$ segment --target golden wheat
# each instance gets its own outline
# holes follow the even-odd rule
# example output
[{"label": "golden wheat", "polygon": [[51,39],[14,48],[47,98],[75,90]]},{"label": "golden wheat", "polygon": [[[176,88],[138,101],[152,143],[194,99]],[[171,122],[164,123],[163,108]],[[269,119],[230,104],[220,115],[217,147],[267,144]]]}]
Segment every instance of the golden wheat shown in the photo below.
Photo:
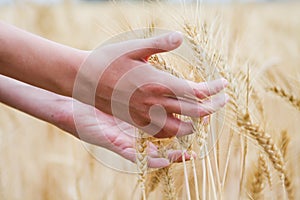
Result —
[{"label": "golden wheat", "polygon": [[[261,66],[283,66],[287,72],[277,75],[295,79],[294,71],[299,64],[297,45],[299,41],[299,4],[234,5],[222,8],[222,20],[217,22],[215,13],[221,13],[218,7],[197,4],[192,5],[148,4],[143,5],[73,4],[69,2],[62,5],[41,6],[21,3],[14,6],[0,6],[0,19],[4,20],[53,40],[83,49],[92,49],[100,42],[114,34],[147,26],[143,37],[151,37],[156,27],[184,31],[187,43],[193,55],[190,63],[178,61],[178,57],[166,54],[150,56],[149,62],[155,67],[181,78],[199,81],[216,78],[218,76],[226,78],[230,84],[225,90],[231,98],[227,106],[224,121],[218,117],[222,111],[208,119],[208,124],[203,123],[203,119],[192,119],[195,131],[194,136],[180,139],[173,138],[168,142],[162,144],[166,151],[173,148],[189,154],[193,151],[197,154],[197,159],[189,161],[153,171],[147,169],[147,140],[141,137],[137,137],[137,163],[142,194],[142,198],[153,199],[244,199],[248,192],[248,198],[257,199],[286,198],[281,194],[286,192],[288,199],[299,199],[299,160],[291,156],[300,154],[300,148],[292,145],[299,142],[298,126],[299,116],[297,112],[290,114],[289,103],[299,111],[299,95],[290,88],[282,89],[273,77],[265,77],[275,87],[268,87],[268,91],[284,99],[280,104],[272,99],[275,95],[265,96],[265,85],[255,79],[255,75],[260,74]],[[141,195],[133,193],[136,180],[134,175],[118,172],[96,162],[82,147],[80,142],[67,136],[57,129],[1,105],[0,136],[0,153],[2,161],[0,165],[0,199],[137,199]],[[225,23],[230,23],[228,38],[223,27]],[[272,176],[272,172],[277,172],[282,180],[278,181],[276,176]],[[218,139],[211,137],[216,133],[221,133]],[[287,130],[280,134],[273,130]],[[217,69],[210,78],[211,69]],[[283,60],[277,61],[274,57],[279,57]],[[273,142],[280,138],[278,145]],[[181,145],[174,144],[179,141]]]}]

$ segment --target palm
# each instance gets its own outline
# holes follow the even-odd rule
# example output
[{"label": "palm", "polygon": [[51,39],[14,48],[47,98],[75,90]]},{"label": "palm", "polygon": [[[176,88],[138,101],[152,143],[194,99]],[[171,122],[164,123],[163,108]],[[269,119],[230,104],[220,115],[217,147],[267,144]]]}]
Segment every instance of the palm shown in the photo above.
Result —
[{"label": "palm", "polygon": [[[90,106],[77,101],[73,102],[73,111],[72,116],[74,124],[76,128],[79,138],[86,142],[99,146],[103,147],[114,152],[123,157],[135,163],[136,154],[135,139],[135,128],[127,123],[119,120],[108,114],[102,112]],[[159,157],[156,146],[150,142],[148,145],[148,163],[149,167],[164,167],[170,164],[167,159]],[[177,150],[169,151],[169,157],[176,158],[177,161],[180,161],[181,152]]]}]

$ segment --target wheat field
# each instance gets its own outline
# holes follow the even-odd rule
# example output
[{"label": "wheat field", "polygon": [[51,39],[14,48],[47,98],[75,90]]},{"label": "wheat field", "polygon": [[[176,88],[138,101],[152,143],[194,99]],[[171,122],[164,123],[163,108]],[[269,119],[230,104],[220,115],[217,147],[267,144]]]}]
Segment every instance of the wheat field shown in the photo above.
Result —
[{"label": "wheat field", "polygon": [[[153,27],[171,30],[178,30],[186,34],[186,41],[197,56],[203,56],[202,60],[193,60],[193,66],[182,67],[176,66],[177,59],[167,55],[153,56],[151,62],[153,66],[187,79],[202,80],[209,67],[213,66],[218,70],[218,74],[229,80],[229,86],[226,90],[231,99],[227,106],[211,118],[208,125],[201,124],[201,120],[196,119],[194,124],[198,126],[194,141],[189,143],[188,148],[192,148],[199,156],[202,152],[201,145],[214,141],[213,134],[218,139],[209,153],[185,164],[172,164],[171,168],[149,171],[141,181],[138,175],[117,171],[104,165],[93,157],[79,140],[74,138],[55,127],[1,104],[0,109],[0,199],[6,200],[23,199],[82,199],[86,200],[105,199],[155,199],[300,199],[300,173],[300,92],[299,88],[300,82],[300,3],[235,4],[229,5],[199,5],[156,3],[72,3],[66,0],[65,3],[47,6],[20,2],[14,5],[0,7],[0,19],[34,33],[63,44],[82,49],[92,49],[112,36],[123,32],[145,27],[148,31],[145,35],[150,36]],[[194,66],[204,66],[203,72]],[[142,190],[139,184],[145,187],[145,197]]]}]

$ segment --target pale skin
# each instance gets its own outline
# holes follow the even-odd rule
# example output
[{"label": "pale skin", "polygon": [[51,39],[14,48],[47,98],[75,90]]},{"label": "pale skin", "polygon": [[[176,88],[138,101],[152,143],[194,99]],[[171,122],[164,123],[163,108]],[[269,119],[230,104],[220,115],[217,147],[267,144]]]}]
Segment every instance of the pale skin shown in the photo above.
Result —
[{"label": "pale skin", "polygon": [[[182,136],[192,133],[192,123],[178,120],[173,114],[181,114],[194,117],[201,117],[211,114],[224,105],[228,100],[227,96],[216,95],[208,101],[200,103],[186,101],[182,98],[187,94],[193,95],[198,98],[202,99],[219,93],[227,84],[226,80],[221,79],[208,83],[196,83],[177,78],[171,75],[155,69],[147,62],[147,58],[154,54],[173,50],[182,44],[182,35],[176,32],[149,39],[133,40],[101,47],[97,55],[102,55],[92,63],[98,68],[91,67],[87,73],[81,75],[80,86],[82,94],[89,90],[92,84],[89,77],[100,68],[105,75],[97,82],[95,97],[95,107],[90,101],[80,97],[76,100],[72,98],[74,83],[78,74],[80,67],[87,59],[91,55],[91,51],[83,51],[62,45],[31,34],[7,24],[0,22],[0,74],[4,75],[0,77],[0,101],[4,103],[52,124],[78,137],[77,126],[81,126],[80,139],[108,149],[120,155],[129,160],[134,161],[135,143],[133,138],[121,132],[125,130],[132,130],[134,125],[142,129],[149,124],[158,127],[158,118],[150,118],[149,111],[153,106],[160,105],[166,111],[167,117],[159,132],[153,133],[154,137],[164,138],[177,135]],[[147,75],[142,79],[148,84],[135,88],[129,102],[122,102],[123,95],[118,99],[111,98],[115,89],[121,94],[125,93],[139,84],[130,78],[120,87],[116,86],[117,82],[129,71],[141,66],[145,69]],[[94,128],[97,124],[92,123],[92,116],[85,116],[83,121],[77,122],[75,127],[72,106],[74,100],[82,111],[95,110],[97,119],[102,125],[103,130],[99,131]],[[164,167],[170,163],[167,159],[159,158],[154,145],[148,144],[152,151],[149,160],[149,167]],[[113,116],[125,121],[121,123],[122,129],[116,125],[112,115],[112,104],[116,104],[121,111],[125,107],[129,109],[131,119],[125,118],[122,114]],[[180,152],[173,151],[168,154],[179,161]],[[150,130],[145,128],[146,132]]]}]

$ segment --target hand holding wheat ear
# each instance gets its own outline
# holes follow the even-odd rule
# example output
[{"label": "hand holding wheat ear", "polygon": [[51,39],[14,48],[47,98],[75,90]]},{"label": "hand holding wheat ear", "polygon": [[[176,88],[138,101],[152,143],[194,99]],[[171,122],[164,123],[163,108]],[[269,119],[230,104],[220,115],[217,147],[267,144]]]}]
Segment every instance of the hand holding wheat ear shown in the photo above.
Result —
[{"label": "hand holding wheat ear", "polygon": [[202,117],[212,113],[224,105],[228,99],[226,95],[216,95],[227,85],[227,81],[223,79],[207,82],[197,83],[179,78],[162,71],[156,69],[146,61],[151,55],[159,53],[171,51],[179,47],[183,40],[183,36],[177,32],[173,32],[156,37],[145,39],[137,39],[108,45],[100,47],[92,52],[81,67],[75,82],[73,97],[88,104],[94,105],[100,110],[106,113],[114,116],[156,137],[161,138],[191,134],[193,131],[192,123],[183,121],[175,117],[174,114],[180,114],[195,117]]},{"label": "hand holding wheat ear", "polygon": [[[208,115],[224,105],[227,100],[226,96],[215,96],[207,100],[207,98],[220,92],[226,86],[226,81],[222,79],[206,83],[196,83],[181,79],[156,69],[146,61],[153,54],[174,50],[181,45],[183,39],[181,34],[176,32],[149,39],[138,39],[104,46],[92,52],[83,51],[64,46],[31,34],[9,25],[0,22],[0,66],[0,73],[4,75],[65,96],[72,96],[81,101],[75,104],[74,109],[75,115],[62,116],[72,121],[65,121],[65,125],[57,125],[61,122],[53,122],[45,116],[40,117],[76,135],[78,133],[80,138],[88,142],[103,146],[134,162],[135,156],[128,152],[134,143],[134,138],[130,143],[126,143],[126,134],[120,135],[116,129],[114,134],[109,131],[110,135],[95,132],[96,123],[90,121],[92,117],[103,123],[99,124],[114,131],[115,124],[111,122],[112,115],[158,137],[170,137],[176,135],[180,136],[192,133],[192,123],[182,121],[174,116],[173,113],[197,117]],[[27,112],[36,116],[44,115],[29,107]],[[85,109],[94,111],[94,115],[86,115],[82,118]],[[95,106],[104,113],[97,111],[91,106],[82,104],[82,102]],[[75,121],[77,128],[70,128]],[[87,134],[87,127],[90,133]],[[118,143],[115,141],[123,141]]]},{"label": "hand holding wheat ear", "polygon": [[[224,105],[227,100],[226,96],[217,96],[201,103],[194,101],[185,101],[187,95],[203,99],[216,94],[225,87],[227,82],[221,79],[210,83],[196,83],[177,78],[167,73],[155,69],[146,61],[151,55],[174,50],[181,45],[183,38],[181,34],[177,32],[147,39],[139,39],[103,46],[91,52],[82,51],[68,47],[49,41],[1,22],[0,40],[1,44],[0,54],[1,74],[23,81],[35,86],[67,96],[72,96],[76,99],[88,104],[95,106],[100,110],[127,122],[157,137],[170,137],[176,135],[180,136],[192,133],[192,124],[175,118],[172,113],[196,117],[204,116],[213,112]],[[22,46],[22,52],[18,48]]]}]

